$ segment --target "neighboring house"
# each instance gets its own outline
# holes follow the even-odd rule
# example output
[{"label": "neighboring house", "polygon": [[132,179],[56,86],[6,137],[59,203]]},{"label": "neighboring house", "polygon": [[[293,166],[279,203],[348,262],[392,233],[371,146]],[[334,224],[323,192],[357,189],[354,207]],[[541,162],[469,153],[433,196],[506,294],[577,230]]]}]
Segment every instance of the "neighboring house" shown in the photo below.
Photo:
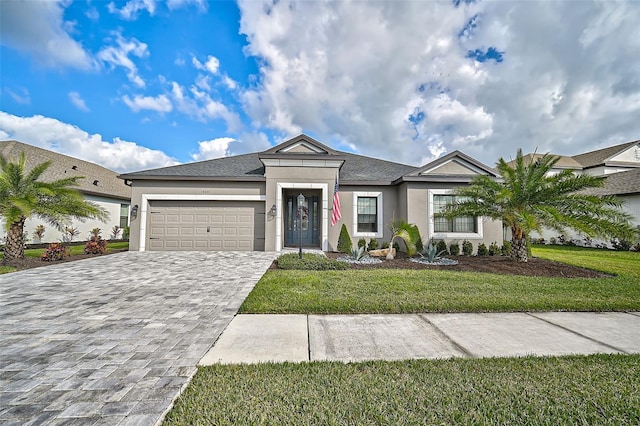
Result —
[{"label": "neighboring house", "polygon": [[[460,241],[470,240],[476,248],[479,243],[503,242],[503,231],[501,223],[473,217],[434,220],[434,212],[452,200],[451,190],[458,186],[467,184],[478,174],[499,178],[496,171],[457,150],[420,168],[334,150],[305,135],[300,135],[266,151],[156,169],[123,174],[119,177],[133,187],[130,250],[254,250],[279,251],[285,247],[298,247],[301,227],[303,247],[335,251],[341,226],[345,224],[354,242],[361,238],[389,241],[391,235],[387,225],[395,219],[403,219],[418,226],[424,240],[431,238]],[[338,179],[342,219],[331,227],[332,203],[336,179]],[[297,198],[301,193],[305,198],[302,222],[297,216]]]},{"label": "neighboring house", "polygon": [[[615,195],[624,202],[623,210],[633,216],[633,223],[640,227],[640,139],[602,149],[571,156],[560,156],[552,172],[556,173],[564,169],[574,170],[575,174],[586,174],[596,176],[606,176],[604,187],[590,190],[587,192],[596,195]],[[545,230],[541,235],[535,234],[534,238],[542,237],[547,241],[552,237],[558,237],[558,232],[549,230]],[[540,154],[527,154],[524,159],[529,162],[540,157]],[[564,237],[582,242],[581,237],[573,233],[569,233]],[[609,242],[602,240],[601,245]]]},{"label": "neighboring house", "polygon": [[[106,209],[109,214],[109,220],[105,223],[97,220],[75,221],[68,225],[78,228],[80,233],[74,240],[88,240],[89,232],[94,228],[101,228],[103,238],[109,238],[113,226],[117,225],[123,228],[128,226],[131,189],[123,184],[115,172],[92,163],[16,141],[0,141],[0,153],[7,159],[15,162],[24,151],[27,161],[27,169],[51,159],[52,164],[40,178],[44,181],[52,181],[71,176],[83,176],[77,189],[81,192],[86,200],[91,201]],[[25,230],[30,242],[37,242],[34,237],[35,226],[42,224],[47,228],[41,242],[54,242],[61,241],[63,237],[62,233],[38,217],[30,217],[25,224]],[[0,215],[0,225],[4,226],[4,220]]]}]

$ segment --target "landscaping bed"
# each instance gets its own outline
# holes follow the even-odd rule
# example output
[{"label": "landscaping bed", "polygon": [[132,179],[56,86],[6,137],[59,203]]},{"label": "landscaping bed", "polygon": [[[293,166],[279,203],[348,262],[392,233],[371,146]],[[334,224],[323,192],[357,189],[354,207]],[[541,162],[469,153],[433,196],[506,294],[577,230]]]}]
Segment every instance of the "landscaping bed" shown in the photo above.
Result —
[{"label": "landscaping bed", "polygon": [[[71,255],[65,256],[62,260],[50,261],[43,261],[40,257],[44,249],[31,249],[25,250],[25,258],[5,262],[4,259],[0,259],[0,266],[9,267],[15,270],[23,270],[63,263],[70,262],[78,260],[128,251],[128,242],[116,242],[107,246],[107,252],[103,254],[83,254],[84,245],[75,245],[70,247]],[[3,272],[12,272],[10,269]]]},{"label": "landscaping bed", "polygon": [[[599,278],[611,276],[602,272],[541,258],[530,258],[528,262],[515,262],[511,258],[504,256],[446,256],[446,258],[459,261],[457,265],[440,266],[436,265],[428,265],[409,261],[402,252],[394,259],[372,264],[360,263],[351,263],[349,268],[358,270],[373,269],[406,269],[421,270],[425,269],[454,271],[477,272],[511,275],[568,278]],[[343,253],[327,252],[327,258],[336,259],[344,255]]]}]

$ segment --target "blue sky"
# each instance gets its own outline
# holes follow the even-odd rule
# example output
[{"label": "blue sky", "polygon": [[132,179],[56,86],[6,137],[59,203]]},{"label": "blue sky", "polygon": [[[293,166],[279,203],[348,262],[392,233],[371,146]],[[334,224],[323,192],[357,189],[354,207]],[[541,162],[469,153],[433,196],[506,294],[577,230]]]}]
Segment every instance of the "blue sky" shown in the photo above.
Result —
[{"label": "blue sky", "polygon": [[531,2],[378,1],[302,2],[169,0],[93,1],[1,1],[0,58],[0,139],[14,139],[92,161],[118,171],[131,171],[260,150],[304,132],[335,148],[420,166],[456,148],[492,166],[498,158],[514,156],[516,148],[532,151],[574,154],[640,138],[640,29],[640,5],[636,2]]}]

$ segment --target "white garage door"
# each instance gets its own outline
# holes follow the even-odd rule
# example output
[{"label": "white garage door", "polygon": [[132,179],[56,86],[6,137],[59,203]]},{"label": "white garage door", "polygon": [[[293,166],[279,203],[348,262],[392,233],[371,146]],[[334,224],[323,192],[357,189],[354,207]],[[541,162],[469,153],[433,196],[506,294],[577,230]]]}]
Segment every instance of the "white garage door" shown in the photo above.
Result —
[{"label": "white garage door", "polygon": [[147,246],[149,250],[179,250],[183,251],[196,250],[219,250],[264,251],[264,239],[265,213],[264,202],[220,201],[161,201],[157,200],[150,202]]}]

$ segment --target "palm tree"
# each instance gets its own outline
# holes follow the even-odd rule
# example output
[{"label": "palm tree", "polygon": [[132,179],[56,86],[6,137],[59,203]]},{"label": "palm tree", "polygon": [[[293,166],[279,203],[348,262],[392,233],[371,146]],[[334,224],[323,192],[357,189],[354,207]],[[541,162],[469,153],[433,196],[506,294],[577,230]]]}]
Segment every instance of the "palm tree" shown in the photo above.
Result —
[{"label": "palm tree", "polygon": [[525,160],[520,149],[512,166],[501,158],[497,163],[497,169],[503,179],[502,183],[484,175],[475,177],[469,186],[457,189],[455,194],[460,197],[457,203],[448,205],[437,215],[449,218],[460,216],[480,216],[502,221],[504,225],[510,228],[512,236],[512,258],[517,261],[527,261],[526,241],[531,232],[548,228],[563,232],[568,228],[590,237],[599,237],[628,239],[638,236],[638,230],[630,223],[631,216],[621,211],[622,202],[613,196],[601,196],[589,195],[587,189],[604,186],[604,176],[576,175],[570,170],[564,170],[556,174],[549,173],[560,157],[546,154],[530,161]]},{"label": "palm tree", "polygon": [[71,177],[50,182],[38,181],[51,164],[50,160],[37,165],[30,170],[26,170],[26,158],[23,151],[16,162],[7,160],[4,156],[0,155],[0,215],[4,218],[7,237],[4,255],[4,261],[24,258],[23,232],[26,219],[32,216],[38,216],[60,230],[71,218],[82,220],[89,218],[93,218],[106,221],[108,214],[105,210],[96,204],[85,200],[77,189],[79,176]]}]

